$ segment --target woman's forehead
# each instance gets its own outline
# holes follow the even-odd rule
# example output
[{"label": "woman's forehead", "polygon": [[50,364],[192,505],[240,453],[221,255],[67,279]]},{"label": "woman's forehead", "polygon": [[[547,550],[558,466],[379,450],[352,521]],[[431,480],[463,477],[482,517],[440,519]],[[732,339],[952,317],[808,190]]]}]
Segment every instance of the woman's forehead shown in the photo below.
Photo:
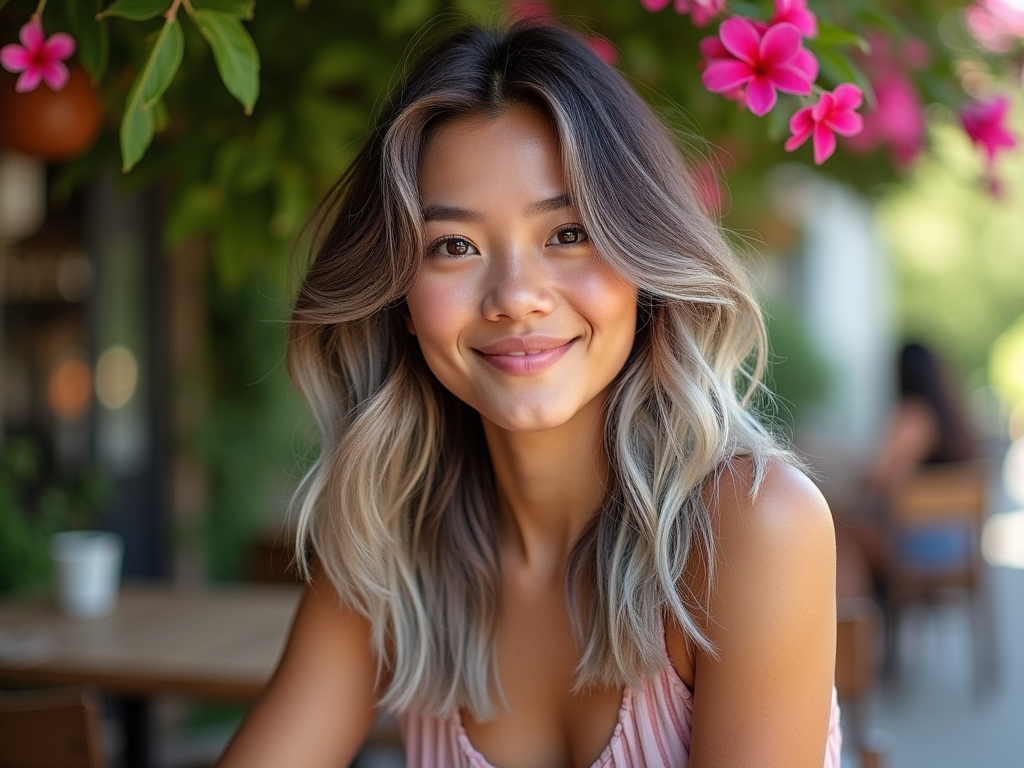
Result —
[{"label": "woman's forehead", "polygon": [[565,193],[561,159],[557,138],[545,115],[532,108],[514,107],[493,115],[474,114],[458,118],[439,127],[425,147],[421,160],[419,177],[421,201],[425,208],[432,205],[472,207],[489,202],[495,195],[514,199],[525,194],[531,203],[556,197]]}]

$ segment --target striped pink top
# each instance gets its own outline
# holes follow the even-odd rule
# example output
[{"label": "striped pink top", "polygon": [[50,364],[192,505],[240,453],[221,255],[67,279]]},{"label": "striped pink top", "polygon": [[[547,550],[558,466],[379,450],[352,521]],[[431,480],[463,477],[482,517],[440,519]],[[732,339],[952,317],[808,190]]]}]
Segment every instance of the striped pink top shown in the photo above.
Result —
[{"label": "striped pink top", "polygon": [[[626,689],[611,741],[590,768],[687,768],[689,755],[693,704],[693,695],[669,662],[655,677],[649,680],[637,691]],[[407,765],[411,768],[495,768],[471,745],[457,709],[452,716],[442,719],[410,713],[403,716],[401,722]],[[833,694],[824,768],[839,768],[841,741],[838,703],[834,689]]]}]

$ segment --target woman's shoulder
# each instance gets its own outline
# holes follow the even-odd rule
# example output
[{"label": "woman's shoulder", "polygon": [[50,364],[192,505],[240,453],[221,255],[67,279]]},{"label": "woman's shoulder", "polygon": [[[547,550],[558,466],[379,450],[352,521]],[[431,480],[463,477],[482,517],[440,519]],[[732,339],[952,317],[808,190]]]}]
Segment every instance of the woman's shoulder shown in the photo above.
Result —
[{"label": "woman's shoulder", "polygon": [[[798,468],[780,459],[768,459],[759,473],[753,458],[737,456],[705,483],[704,498],[716,535],[719,559],[732,559],[729,555],[734,553],[772,560],[805,547],[834,547],[834,531],[831,513],[820,491],[807,475]],[[758,552],[747,552],[751,547]]]}]

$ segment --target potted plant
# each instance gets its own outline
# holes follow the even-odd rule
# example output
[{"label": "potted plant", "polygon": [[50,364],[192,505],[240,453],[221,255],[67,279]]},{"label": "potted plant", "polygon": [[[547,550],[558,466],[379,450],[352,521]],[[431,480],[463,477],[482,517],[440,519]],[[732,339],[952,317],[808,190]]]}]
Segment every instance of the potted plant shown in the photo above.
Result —
[{"label": "potted plant", "polygon": [[[97,615],[112,609],[109,598],[97,599],[95,581],[100,571],[114,569],[119,580],[121,545],[115,534],[90,530],[95,527],[100,509],[109,496],[109,482],[95,469],[88,469],[71,477],[56,480],[43,478],[40,447],[29,439],[11,439],[0,450],[0,594],[33,592],[43,588],[56,576],[65,575],[67,581],[81,592],[88,587],[85,603],[64,600],[70,593],[59,594],[63,607],[76,615]],[[87,565],[84,572],[71,573],[69,563],[79,559],[88,550],[94,551],[92,557],[106,560],[106,566]],[[112,562],[111,554],[117,554],[116,570]]]}]

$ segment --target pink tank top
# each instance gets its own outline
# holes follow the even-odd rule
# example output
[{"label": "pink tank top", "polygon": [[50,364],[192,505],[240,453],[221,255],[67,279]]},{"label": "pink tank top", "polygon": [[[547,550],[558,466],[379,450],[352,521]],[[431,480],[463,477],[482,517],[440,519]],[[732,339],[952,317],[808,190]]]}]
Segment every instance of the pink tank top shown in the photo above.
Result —
[{"label": "pink tank top", "polygon": [[[626,690],[611,741],[590,768],[687,768],[689,755],[693,704],[693,694],[676,673],[670,662],[638,690]],[[408,768],[495,768],[470,743],[457,709],[454,714],[444,719],[409,713],[400,718]],[[824,768],[839,768],[841,742],[840,715],[835,688],[833,691]]]}]

